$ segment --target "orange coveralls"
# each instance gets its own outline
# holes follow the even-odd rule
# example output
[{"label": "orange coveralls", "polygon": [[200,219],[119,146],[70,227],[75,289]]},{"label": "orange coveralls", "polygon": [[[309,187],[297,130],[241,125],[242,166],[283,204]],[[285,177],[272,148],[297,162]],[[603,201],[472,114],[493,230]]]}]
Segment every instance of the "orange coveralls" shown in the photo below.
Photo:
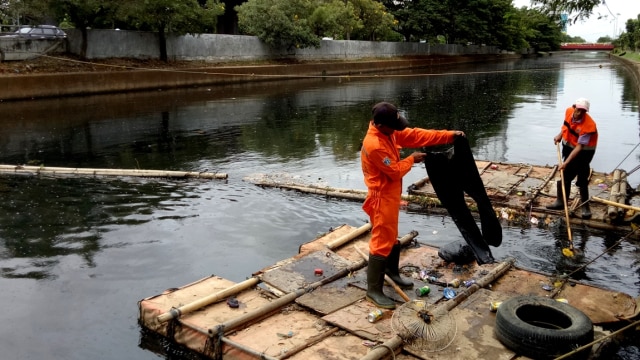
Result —
[{"label": "orange coveralls", "polygon": [[417,128],[407,128],[401,131],[395,131],[390,137],[379,131],[371,121],[361,149],[361,161],[365,184],[369,190],[362,208],[369,215],[372,226],[372,235],[369,245],[369,254],[387,257],[397,242],[399,212],[402,190],[402,179],[410,170],[414,162],[413,155],[401,160],[399,151],[401,147],[418,148],[453,143],[455,131],[443,130],[429,130]]}]

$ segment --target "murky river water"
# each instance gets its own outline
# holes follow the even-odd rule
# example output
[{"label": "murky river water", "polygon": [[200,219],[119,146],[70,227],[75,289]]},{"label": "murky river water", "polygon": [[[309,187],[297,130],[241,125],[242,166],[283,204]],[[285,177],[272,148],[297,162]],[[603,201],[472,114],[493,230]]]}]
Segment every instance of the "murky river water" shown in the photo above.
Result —
[{"label": "murky river water", "polygon": [[[137,300],[215,274],[239,282],[251,273],[297,253],[299,245],[340,224],[359,226],[368,220],[358,203],[257,187],[244,177],[263,174],[335,187],[363,189],[358,150],[373,104],[383,99],[398,104],[414,126],[465,130],[477,159],[555,165],[558,157],[552,139],[559,131],[564,111],[577,97],[588,97],[600,132],[600,144],[592,165],[596,171],[610,172],[617,167],[632,171],[640,159],[638,97],[630,74],[603,54],[585,53],[551,57],[374,76],[309,80],[81,98],[1,103],[2,129],[0,136],[0,163],[74,167],[159,169],[225,172],[229,181],[185,181],[121,178],[116,179],[0,177],[0,303],[6,308],[0,315],[0,348],[5,359],[156,359],[158,355],[140,346]],[[562,271],[565,264],[556,240],[567,238],[565,227],[523,228],[504,223],[504,245],[493,250],[497,259],[514,256],[522,267],[548,272]],[[587,267],[582,281],[640,296],[640,259],[637,241],[625,241]],[[419,241],[440,245],[461,237],[449,218],[401,211],[400,234],[416,229]],[[586,261],[596,257],[622,237],[618,234],[574,228],[574,243],[584,250]],[[416,166],[404,181],[407,185],[427,175],[423,167]],[[637,188],[640,176],[632,172],[629,183]]]}]

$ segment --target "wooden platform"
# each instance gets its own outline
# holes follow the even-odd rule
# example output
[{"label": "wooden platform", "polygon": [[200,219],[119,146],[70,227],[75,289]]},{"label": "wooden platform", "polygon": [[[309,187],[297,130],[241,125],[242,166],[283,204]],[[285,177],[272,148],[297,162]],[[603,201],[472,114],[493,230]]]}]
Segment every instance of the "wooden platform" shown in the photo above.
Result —
[{"label": "wooden platform", "polygon": [[[492,332],[496,314],[490,311],[491,301],[502,301],[519,294],[527,294],[567,299],[569,303],[584,312],[596,324],[610,324],[636,315],[636,300],[626,294],[565,281],[518,269],[510,261],[480,266],[474,263],[464,266],[452,266],[443,263],[437,255],[437,249],[418,243],[415,231],[399,239],[404,245],[400,262],[402,272],[413,280],[416,288],[428,284],[431,288],[430,295],[419,298],[434,306],[445,307],[454,318],[457,329],[451,345],[436,353],[406,348],[391,327],[393,311],[386,311],[381,319],[374,323],[367,322],[366,316],[375,307],[364,299],[366,288],[366,263],[355,247],[367,252],[370,226],[365,224],[358,228],[344,225],[300,247],[299,254],[256,272],[247,280],[238,284],[216,276],[211,276],[139,301],[139,319],[141,326],[167,339],[213,359],[336,359],[383,358],[390,355],[389,350],[394,349],[397,359],[512,359],[515,354],[500,343]],[[477,281],[473,286],[449,287],[457,293],[453,299],[444,298],[443,287],[423,281],[426,272],[445,283],[455,279]],[[406,301],[386,285],[385,293],[396,300],[399,307]],[[411,299],[418,298],[413,290],[405,293]]]}]

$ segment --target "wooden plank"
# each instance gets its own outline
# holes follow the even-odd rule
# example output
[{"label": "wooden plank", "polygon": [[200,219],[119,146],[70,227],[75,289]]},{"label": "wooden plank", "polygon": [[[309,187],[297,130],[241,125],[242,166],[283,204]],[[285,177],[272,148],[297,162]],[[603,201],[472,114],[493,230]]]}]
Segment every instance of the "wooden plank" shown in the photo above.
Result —
[{"label": "wooden plank", "polygon": [[323,315],[329,314],[364,298],[366,291],[366,271],[357,271],[351,276],[343,278],[326,285],[320,287],[296,299],[297,303],[313,310]]},{"label": "wooden plank", "polygon": [[[254,324],[250,327],[233,333],[227,337],[235,342],[247,347],[264,353],[269,356],[280,356],[286,354],[289,350],[307,343],[312,339],[331,329],[319,317],[308,312],[296,306],[290,306],[279,312]],[[246,354],[240,354],[235,350],[227,349],[223,355],[225,359],[246,359]]]},{"label": "wooden plank", "polygon": [[[352,264],[328,249],[314,252],[301,257],[283,266],[267,271],[261,276],[264,283],[285,293],[290,293],[302,288],[306,288],[311,284],[321,279],[330,277],[347,268]],[[322,274],[316,274],[316,269],[320,270]]]},{"label": "wooden plank", "polygon": [[322,319],[333,325],[337,326],[359,337],[372,341],[378,341],[382,342],[395,336],[391,328],[391,321],[392,311],[388,310],[383,310],[383,317],[374,323],[370,323],[367,319],[367,315],[372,311],[378,308],[367,300],[361,300],[350,305],[335,312],[322,317]]}]

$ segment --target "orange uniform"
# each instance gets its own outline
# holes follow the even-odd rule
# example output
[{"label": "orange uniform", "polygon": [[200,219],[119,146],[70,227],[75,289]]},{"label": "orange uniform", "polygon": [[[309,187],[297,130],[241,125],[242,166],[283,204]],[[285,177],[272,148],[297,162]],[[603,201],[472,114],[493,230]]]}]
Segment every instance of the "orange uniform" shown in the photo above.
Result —
[{"label": "orange uniform", "polygon": [[589,141],[587,144],[583,144],[583,150],[595,150],[598,142],[598,135],[596,123],[588,113],[584,113],[582,120],[578,122],[572,121],[573,115],[575,111],[575,107],[568,107],[565,112],[565,117],[562,132],[563,143],[570,146],[571,148],[575,148],[578,144],[578,140],[581,135],[590,134]]},{"label": "orange uniform", "polygon": [[370,255],[388,256],[397,240],[398,236],[398,223],[402,189],[402,179],[410,170],[414,162],[413,155],[401,160],[399,151],[402,147],[415,148],[453,143],[455,131],[441,130],[429,130],[417,128],[409,128],[399,131],[395,131],[390,135],[384,135],[371,121],[361,149],[361,162],[368,193],[362,208],[369,215],[372,226],[372,235],[369,245]]}]

